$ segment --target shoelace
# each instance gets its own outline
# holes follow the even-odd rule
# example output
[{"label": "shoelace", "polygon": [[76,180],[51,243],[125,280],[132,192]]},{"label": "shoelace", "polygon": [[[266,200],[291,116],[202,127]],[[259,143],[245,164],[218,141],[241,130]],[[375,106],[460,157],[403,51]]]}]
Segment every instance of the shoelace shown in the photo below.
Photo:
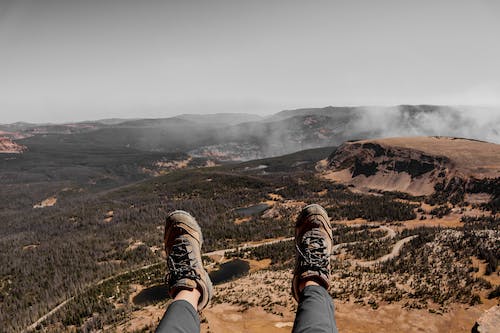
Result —
[{"label": "shoelace", "polygon": [[325,241],[323,240],[321,236],[315,235],[305,235],[302,241],[304,251],[301,250],[298,244],[295,245],[298,253],[303,259],[300,264],[302,269],[307,270],[316,271],[325,275],[329,275],[328,268],[330,256],[325,245]]},{"label": "shoelace", "polygon": [[173,285],[179,280],[185,278],[193,280],[197,280],[201,278],[200,277],[192,266],[191,261],[189,255],[193,252],[187,249],[190,244],[189,241],[182,239],[179,243],[174,244],[170,253],[168,257],[168,272],[166,278],[169,285]]}]

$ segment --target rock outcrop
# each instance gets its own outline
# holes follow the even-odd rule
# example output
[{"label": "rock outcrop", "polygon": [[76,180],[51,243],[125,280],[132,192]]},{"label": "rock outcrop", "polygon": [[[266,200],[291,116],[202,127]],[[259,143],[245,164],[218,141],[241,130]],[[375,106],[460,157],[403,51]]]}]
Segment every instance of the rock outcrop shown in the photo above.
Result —
[{"label": "rock outcrop", "polygon": [[17,154],[21,153],[27,149],[25,146],[17,144],[9,138],[5,137],[0,137],[0,153],[4,153]]},{"label": "rock outcrop", "polygon": [[498,196],[498,189],[500,185],[500,145],[496,144],[472,140],[443,137],[414,137],[412,138],[396,138],[356,141],[343,143],[329,158],[326,178],[356,187],[388,191],[397,191],[404,192],[414,195],[433,195],[442,199],[459,202],[463,200],[466,193],[487,193],[493,197]]}]

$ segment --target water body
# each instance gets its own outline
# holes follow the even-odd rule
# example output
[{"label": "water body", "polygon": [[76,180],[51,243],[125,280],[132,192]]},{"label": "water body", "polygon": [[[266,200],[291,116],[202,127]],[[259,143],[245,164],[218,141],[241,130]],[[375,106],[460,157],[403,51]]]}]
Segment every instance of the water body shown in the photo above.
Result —
[{"label": "water body", "polygon": [[161,301],[165,300],[169,298],[167,285],[163,284],[162,285],[158,285],[147,288],[143,290],[132,299],[132,300],[135,305],[139,305],[143,306],[155,303]]},{"label": "water body", "polygon": [[[243,260],[237,259],[220,265],[220,269],[211,273],[210,274],[210,279],[214,285],[220,284],[244,275],[248,273],[250,268],[249,263]],[[132,299],[134,304],[143,306],[156,303],[165,300],[169,298],[168,289],[165,284],[161,284],[150,287],[143,290]]]},{"label": "water body", "polygon": [[220,269],[209,274],[212,282],[215,285],[229,281],[233,279],[241,276],[247,274],[250,268],[249,263],[246,261],[238,259],[234,260],[220,265]]},{"label": "water body", "polygon": [[234,212],[240,216],[241,217],[246,217],[260,214],[271,207],[267,204],[263,203],[260,204],[255,205],[248,207],[235,209]]}]

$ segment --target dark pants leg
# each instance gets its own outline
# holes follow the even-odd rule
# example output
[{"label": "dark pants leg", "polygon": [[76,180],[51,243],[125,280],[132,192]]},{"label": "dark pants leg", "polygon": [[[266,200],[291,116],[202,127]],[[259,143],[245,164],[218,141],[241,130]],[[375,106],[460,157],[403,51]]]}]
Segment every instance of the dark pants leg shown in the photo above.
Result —
[{"label": "dark pants leg", "polygon": [[177,300],[170,304],[156,330],[157,333],[200,333],[200,320],[197,312],[189,302],[182,300]]},{"label": "dark pants leg", "polygon": [[334,308],[332,299],[325,288],[318,286],[306,286],[303,290],[297,311],[292,333],[338,333],[334,316]]}]

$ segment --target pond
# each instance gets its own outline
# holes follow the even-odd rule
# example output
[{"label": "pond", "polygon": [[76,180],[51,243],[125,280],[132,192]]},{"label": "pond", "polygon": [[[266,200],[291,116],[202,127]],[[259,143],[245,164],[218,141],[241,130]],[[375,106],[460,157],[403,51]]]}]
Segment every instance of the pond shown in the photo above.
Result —
[{"label": "pond", "polygon": [[[250,268],[249,263],[243,260],[237,259],[220,265],[220,269],[211,273],[210,274],[210,279],[214,285],[220,284],[241,276],[247,274]],[[165,284],[161,284],[150,287],[143,290],[135,296],[132,300],[134,304],[144,306],[168,299],[168,290]]]},{"label": "pond", "polygon": [[168,289],[165,284],[161,284],[147,288],[143,290],[132,299],[132,300],[135,305],[139,305],[143,306],[155,303],[164,300],[168,298]]},{"label": "pond", "polygon": [[241,217],[246,217],[260,214],[266,210],[270,208],[269,204],[261,203],[259,204],[247,207],[235,209],[234,212],[240,216]]},{"label": "pond", "polygon": [[220,265],[220,269],[209,274],[212,282],[215,285],[229,281],[233,279],[241,276],[248,273],[250,267],[248,262],[240,259],[236,259],[229,262]]}]

